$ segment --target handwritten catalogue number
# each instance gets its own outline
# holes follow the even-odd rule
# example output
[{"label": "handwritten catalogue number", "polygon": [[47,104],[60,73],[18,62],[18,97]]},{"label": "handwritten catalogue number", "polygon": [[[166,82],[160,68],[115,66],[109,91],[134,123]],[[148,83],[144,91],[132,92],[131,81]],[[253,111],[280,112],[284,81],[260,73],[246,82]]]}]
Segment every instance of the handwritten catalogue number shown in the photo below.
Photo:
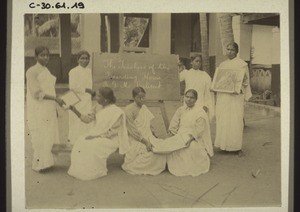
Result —
[{"label": "handwritten catalogue number", "polygon": [[45,2],[37,3],[32,2],[29,4],[29,8],[35,9],[33,8],[48,9],[84,9],[85,7],[84,3],[82,2],[76,2],[73,4],[72,5],[68,5],[64,2],[48,3]]}]

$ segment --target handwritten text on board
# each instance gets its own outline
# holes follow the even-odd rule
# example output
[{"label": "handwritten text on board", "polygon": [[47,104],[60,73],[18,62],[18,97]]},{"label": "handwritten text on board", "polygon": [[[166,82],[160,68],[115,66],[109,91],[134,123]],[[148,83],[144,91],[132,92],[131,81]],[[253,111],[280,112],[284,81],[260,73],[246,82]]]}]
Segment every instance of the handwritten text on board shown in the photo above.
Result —
[{"label": "handwritten text on board", "polygon": [[118,99],[131,99],[131,89],[137,86],[140,86],[147,90],[147,99],[175,100],[179,100],[179,82],[177,64],[177,55],[159,55],[137,54],[131,54],[127,53],[123,54],[107,54],[94,54],[93,67],[93,74],[94,88],[96,89],[101,86],[108,86],[114,89],[115,92]]}]

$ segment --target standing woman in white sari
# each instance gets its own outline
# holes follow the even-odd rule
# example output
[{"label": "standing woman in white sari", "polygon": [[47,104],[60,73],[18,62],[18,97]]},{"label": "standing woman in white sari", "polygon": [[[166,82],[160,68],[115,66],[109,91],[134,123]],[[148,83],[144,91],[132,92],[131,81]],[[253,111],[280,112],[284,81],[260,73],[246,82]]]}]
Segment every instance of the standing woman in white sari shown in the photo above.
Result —
[{"label": "standing woman in white sari", "polygon": [[197,176],[204,173],[208,172],[210,167],[210,161],[209,156],[213,157],[213,151],[211,138],[210,133],[210,127],[208,117],[206,113],[203,108],[195,104],[198,98],[198,93],[193,89],[191,89],[186,91],[184,99],[185,105],[180,107],[175,113],[170,123],[169,132],[173,136],[182,134],[182,135],[186,134],[191,135],[194,139],[187,148],[181,149],[173,152],[167,156],[167,163],[168,169],[173,175],[178,176]]},{"label": "standing woman in white sari", "polygon": [[194,55],[196,56],[191,56],[191,64],[192,68],[188,70],[184,70],[180,72],[180,81],[185,81],[185,91],[190,90],[188,89],[193,89],[197,91],[199,97],[198,99],[202,101],[197,101],[196,104],[204,108],[204,110],[208,113],[210,121],[211,120],[212,120],[215,114],[214,94],[210,91],[211,85],[211,77],[204,71],[200,70],[201,66],[202,58],[200,55]]},{"label": "standing woman in white sari", "polygon": [[49,61],[49,48],[42,46],[35,48],[35,57],[38,62],[27,70],[26,75],[27,92],[26,97],[27,121],[31,138],[31,141],[33,149],[33,154],[32,169],[36,171],[42,171],[51,167],[55,164],[51,150],[54,143],[59,143],[58,121],[57,119],[56,102],[61,106],[65,103],[62,99],[56,97],[55,87],[56,77],[52,75],[46,66]]},{"label": "standing woman in white sari", "polygon": [[144,103],[145,101],[146,94],[145,90],[141,87],[135,87],[132,91],[132,95],[134,99],[133,103],[126,106],[125,110],[127,126],[129,136],[130,146],[130,151],[126,152],[124,164],[122,166],[123,170],[131,174],[138,175],[144,174],[153,175],[157,175],[164,171],[166,167],[166,155],[157,155],[152,152],[152,145],[148,139],[154,138],[154,133],[151,127],[151,121],[154,117],[151,112]]},{"label": "standing woman in white sari", "polygon": [[[107,175],[107,171],[106,163],[109,156],[118,149],[120,154],[125,154],[129,149],[129,144],[126,123],[126,118],[123,110],[115,105],[116,99],[111,88],[107,87],[102,87],[96,93],[96,99],[98,103],[102,108],[95,113],[95,125],[86,133],[78,138],[72,149],[71,158],[71,165],[69,169],[68,174],[80,180],[92,180]],[[71,108],[83,122],[87,123],[93,121],[92,115],[86,115],[82,114],[74,107]]]},{"label": "standing woman in white sari", "polygon": [[[77,105],[76,103],[76,109],[81,113],[86,114],[91,112],[92,108],[92,94],[93,96],[92,87],[92,73],[91,69],[87,67],[89,63],[90,59],[90,54],[86,51],[82,50],[77,54],[77,58],[78,66],[69,71],[69,89],[73,91],[78,95],[81,100]],[[69,124],[68,145],[74,145],[74,143],[79,136],[83,134],[89,129],[91,128],[91,124],[82,123],[80,119],[71,111],[69,111]]]},{"label": "standing woman in white sari", "polygon": [[237,57],[238,49],[238,45],[235,43],[229,43],[227,46],[227,55],[228,59],[220,64],[220,68],[240,69],[244,69],[245,73],[242,85],[241,92],[233,94],[217,92],[216,103],[216,136],[214,145],[222,150],[227,151],[232,151],[238,153],[239,157],[243,155],[242,148],[243,134],[244,122],[243,124],[244,110],[244,101],[248,101],[252,95],[250,87],[249,76],[249,72],[248,67],[246,62],[241,59]]}]

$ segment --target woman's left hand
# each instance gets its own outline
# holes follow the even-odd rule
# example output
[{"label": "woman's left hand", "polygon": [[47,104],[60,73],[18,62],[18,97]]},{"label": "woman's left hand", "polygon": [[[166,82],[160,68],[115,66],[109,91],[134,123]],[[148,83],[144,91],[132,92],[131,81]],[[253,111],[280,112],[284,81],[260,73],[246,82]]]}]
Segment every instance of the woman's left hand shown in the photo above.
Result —
[{"label": "woman's left hand", "polygon": [[158,138],[158,137],[154,131],[152,131],[152,135],[156,138]]},{"label": "woman's left hand", "polygon": [[195,141],[195,139],[192,135],[188,135],[190,136],[190,139],[186,142],[186,146],[189,147],[192,141]]},{"label": "woman's left hand", "polygon": [[153,146],[151,146],[153,145],[149,142],[146,143],[146,148],[148,152],[152,151]]},{"label": "woman's left hand", "polygon": [[81,115],[80,118],[81,121],[87,124],[92,122],[93,120],[94,122],[94,117],[93,116],[89,114],[90,115]]},{"label": "woman's left hand", "polygon": [[91,140],[98,137],[99,136],[94,136],[90,135],[84,138],[87,140]]},{"label": "woman's left hand", "polygon": [[66,105],[66,103],[64,102],[65,101],[59,98],[56,98],[55,101],[62,107],[64,105]]}]

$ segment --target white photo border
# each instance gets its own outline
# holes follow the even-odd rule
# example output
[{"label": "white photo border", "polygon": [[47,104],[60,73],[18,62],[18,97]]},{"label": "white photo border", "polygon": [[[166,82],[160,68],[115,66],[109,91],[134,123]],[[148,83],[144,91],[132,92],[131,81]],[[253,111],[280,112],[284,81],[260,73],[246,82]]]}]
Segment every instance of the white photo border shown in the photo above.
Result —
[{"label": "white photo border", "polygon": [[[115,13],[148,12],[155,13],[206,12],[210,13],[225,12],[262,12],[267,13],[271,12],[280,13],[281,39],[280,45],[281,63],[280,61],[281,70],[290,70],[290,54],[289,35],[290,31],[289,16],[289,0],[267,0],[263,1],[259,0],[225,0],[221,1],[217,0],[189,0],[191,1],[169,0],[152,1],[142,0],[103,0],[99,1],[89,0],[81,0],[86,5],[84,10],[51,9],[45,10],[36,8],[31,10],[28,5],[32,2],[43,2],[39,0],[26,0],[22,1],[12,0],[12,20],[11,25],[12,29],[11,42],[11,64],[10,77],[10,127],[10,145],[11,153],[10,157],[11,183],[11,199],[12,211],[31,211],[25,208],[25,187],[24,138],[24,71],[24,40],[22,35],[24,32],[24,14],[29,13],[106,13],[110,12]],[[288,211],[289,193],[289,178],[290,128],[291,121],[290,112],[290,71],[281,71],[281,78],[281,177],[282,206],[268,208],[264,207],[250,208],[243,208],[243,211]],[[202,208],[201,211],[240,211],[240,208]],[[40,209],[37,211],[62,211],[58,209]],[[91,209],[75,210],[78,211],[96,211]],[[122,209],[125,211],[141,210],[139,209]],[[190,211],[200,210],[198,209],[186,209]],[[66,0],[66,2],[76,2],[73,0]],[[147,209],[142,210],[147,211]]]}]

